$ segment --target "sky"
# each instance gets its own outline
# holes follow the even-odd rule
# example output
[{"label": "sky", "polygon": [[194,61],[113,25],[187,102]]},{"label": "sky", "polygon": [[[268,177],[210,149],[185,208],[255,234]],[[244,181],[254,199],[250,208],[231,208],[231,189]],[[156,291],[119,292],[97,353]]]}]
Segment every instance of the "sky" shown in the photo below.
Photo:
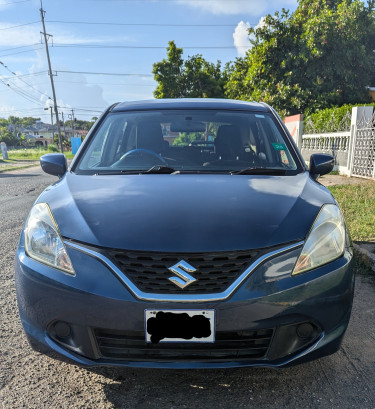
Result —
[{"label": "sky", "polygon": [[[73,113],[77,119],[91,120],[114,102],[147,99],[151,99],[156,86],[152,72],[153,63],[166,59],[166,50],[169,41],[174,40],[177,46],[184,49],[183,58],[199,54],[213,63],[219,60],[224,64],[244,54],[249,44],[247,32],[248,27],[258,25],[266,14],[285,8],[295,10],[297,0],[109,0],[43,0],[45,15],[46,32],[51,35],[48,42],[59,110],[66,118]],[[52,91],[49,77],[45,45],[42,41],[41,5],[40,0],[0,0],[0,117],[7,118],[11,115],[40,117],[44,122],[51,122],[49,107],[52,103]]]}]

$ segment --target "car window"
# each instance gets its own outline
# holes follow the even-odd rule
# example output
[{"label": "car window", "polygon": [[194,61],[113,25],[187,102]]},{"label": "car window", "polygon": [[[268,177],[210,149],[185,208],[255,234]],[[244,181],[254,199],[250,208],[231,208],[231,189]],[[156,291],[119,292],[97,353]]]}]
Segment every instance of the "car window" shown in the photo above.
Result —
[{"label": "car window", "polygon": [[92,173],[110,171],[121,171],[146,170],[156,166],[170,167],[178,171],[225,172],[233,172],[250,167],[254,167],[295,171],[298,167],[294,151],[278,123],[270,113],[244,112],[217,110],[159,110],[161,111],[119,112],[109,114],[91,138],[88,145],[81,155],[76,171],[86,173]]}]

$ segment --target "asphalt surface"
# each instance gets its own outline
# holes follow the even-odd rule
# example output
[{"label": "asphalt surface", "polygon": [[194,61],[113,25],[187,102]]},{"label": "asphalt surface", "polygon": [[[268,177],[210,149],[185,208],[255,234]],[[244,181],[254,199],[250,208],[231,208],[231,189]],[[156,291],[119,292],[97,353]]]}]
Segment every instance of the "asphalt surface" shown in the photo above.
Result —
[{"label": "asphalt surface", "polygon": [[32,351],[26,340],[19,320],[14,285],[14,255],[23,222],[34,201],[42,190],[57,179],[46,175],[37,168],[0,174],[0,407],[8,409],[23,408],[213,408],[346,408],[375,409],[375,287],[362,275],[357,276],[352,318],[341,349],[338,353],[313,362],[282,370],[259,369],[203,370],[163,370],[103,368],[93,371],[56,361]]}]

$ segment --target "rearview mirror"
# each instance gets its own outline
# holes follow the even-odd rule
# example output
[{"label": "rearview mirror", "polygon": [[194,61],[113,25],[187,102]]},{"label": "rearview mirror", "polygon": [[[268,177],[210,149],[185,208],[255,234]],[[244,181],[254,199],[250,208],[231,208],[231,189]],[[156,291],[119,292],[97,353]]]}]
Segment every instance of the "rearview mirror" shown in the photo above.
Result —
[{"label": "rearview mirror", "polygon": [[41,156],[40,160],[40,164],[44,172],[61,178],[66,172],[68,167],[66,158],[64,154],[58,153],[52,153]]},{"label": "rearview mirror", "polygon": [[170,128],[171,132],[205,132],[206,130],[206,126],[204,123],[195,121],[188,120],[184,121],[180,121],[172,122]]},{"label": "rearview mirror", "polygon": [[326,154],[312,154],[310,158],[310,173],[313,178],[316,179],[320,176],[330,173],[333,169],[334,165],[334,159],[332,155]]}]

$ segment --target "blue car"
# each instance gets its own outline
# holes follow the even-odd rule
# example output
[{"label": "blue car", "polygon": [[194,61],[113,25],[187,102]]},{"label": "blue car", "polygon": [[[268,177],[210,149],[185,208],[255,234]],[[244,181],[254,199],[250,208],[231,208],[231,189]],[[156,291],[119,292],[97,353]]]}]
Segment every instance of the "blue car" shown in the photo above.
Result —
[{"label": "blue car", "polygon": [[21,234],[16,259],[16,287],[21,320],[29,342],[35,350],[69,362],[89,366],[123,366],[165,368],[284,367],[332,354],[339,349],[351,314],[354,280],[351,264],[353,253],[342,212],[332,194],[317,181],[318,177],[331,171],[334,163],[332,155],[312,154],[309,169],[275,110],[265,104],[213,99],[172,99],[120,103],[111,106],[94,125],[69,167],[63,154],[48,154],[41,158],[42,170],[59,178],[38,197],[28,216]]}]

